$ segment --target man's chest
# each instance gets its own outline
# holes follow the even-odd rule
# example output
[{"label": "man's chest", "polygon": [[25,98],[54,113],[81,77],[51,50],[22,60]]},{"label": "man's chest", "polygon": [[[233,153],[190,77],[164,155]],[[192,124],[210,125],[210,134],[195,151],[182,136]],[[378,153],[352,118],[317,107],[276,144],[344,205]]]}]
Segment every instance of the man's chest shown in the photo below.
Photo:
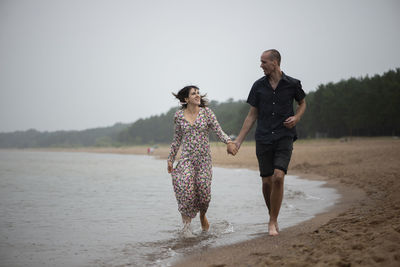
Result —
[{"label": "man's chest", "polygon": [[257,97],[261,105],[287,105],[293,103],[294,95],[295,93],[294,88],[287,86],[279,86],[275,89],[271,89],[273,88],[269,87],[260,87],[257,91]]}]

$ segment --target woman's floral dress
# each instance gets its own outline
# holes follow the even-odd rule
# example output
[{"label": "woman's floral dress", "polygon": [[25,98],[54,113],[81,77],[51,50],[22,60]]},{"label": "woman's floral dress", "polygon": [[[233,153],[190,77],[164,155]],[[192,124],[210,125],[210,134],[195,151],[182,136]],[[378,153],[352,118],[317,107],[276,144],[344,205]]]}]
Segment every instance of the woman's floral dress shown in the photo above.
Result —
[{"label": "woman's floral dress", "polygon": [[184,117],[182,109],[177,111],[174,117],[175,129],[174,136],[168,160],[173,163],[179,149],[182,143],[181,156],[176,167],[172,170],[172,179],[174,190],[178,205],[179,212],[189,217],[194,218],[198,211],[207,211],[211,196],[212,165],[209,141],[209,133],[212,129],[223,143],[227,143],[231,140],[222,130],[212,110],[207,108],[200,108],[198,115],[192,126]]}]

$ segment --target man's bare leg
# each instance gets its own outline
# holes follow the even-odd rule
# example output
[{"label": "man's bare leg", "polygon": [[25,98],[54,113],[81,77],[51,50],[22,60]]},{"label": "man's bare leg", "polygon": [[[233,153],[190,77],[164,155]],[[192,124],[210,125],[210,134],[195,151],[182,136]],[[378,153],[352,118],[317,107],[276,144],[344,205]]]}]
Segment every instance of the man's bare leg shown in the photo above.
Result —
[{"label": "man's bare leg", "polygon": [[[268,213],[271,217],[271,198],[272,176],[267,176],[269,177],[262,177],[262,189],[265,202],[268,209]],[[278,223],[276,221],[275,224],[275,231],[279,231]]]},{"label": "man's bare leg", "polygon": [[207,213],[204,211],[200,211],[200,219],[203,232],[204,231],[208,231],[209,229],[209,223],[205,215]]},{"label": "man's bare leg", "polygon": [[283,197],[284,189],[284,178],[285,174],[282,170],[276,169],[275,168],[272,178],[272,180],[270,202],[271,207],[270,212],[269,231],[269,235],[275,236],[279,234],[278,232],[277,225],[277,220],[281,206]]},{"label": "man's bare leg", "polygon": [[268,209],[268,213],[270,214],[271,206],[270,204],[271,190],[272,176],[267,176],[269,177],[262,177],[262,190],[265,202],[266,205]]}]

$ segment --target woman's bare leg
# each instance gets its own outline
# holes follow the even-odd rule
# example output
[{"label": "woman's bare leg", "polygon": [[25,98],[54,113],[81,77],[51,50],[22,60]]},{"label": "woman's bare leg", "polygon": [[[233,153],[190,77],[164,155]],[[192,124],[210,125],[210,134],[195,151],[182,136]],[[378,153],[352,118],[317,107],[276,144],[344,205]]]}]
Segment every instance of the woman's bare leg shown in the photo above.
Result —
[{"label": "woman's bare leg", "polygon": [[189,217],[183,214],[181,214],[182,218],[183,225],[184,225],[182,230],[183,236],[187,238],[194,237],[193,233],[192,232],[190,227],[191,221],[192,219]]},{"label": "woman's bare leg", "polygon": [[204,231],[208,231],[209,229],[209,223],[206,217],[206,211],[200,211],[200,220],[203,232]]}]

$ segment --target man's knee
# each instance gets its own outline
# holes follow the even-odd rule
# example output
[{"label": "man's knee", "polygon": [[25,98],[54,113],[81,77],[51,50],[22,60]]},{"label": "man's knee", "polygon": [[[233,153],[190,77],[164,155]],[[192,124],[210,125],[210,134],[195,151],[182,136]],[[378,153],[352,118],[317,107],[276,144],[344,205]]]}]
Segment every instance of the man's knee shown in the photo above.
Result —
[{"label": "man's knee", "polygon": [[268,176],[266,177],[262,177],[262,183],[267,185],[271,185],[272,181],[272,176]]},{"label": "man's knee", "polygon": [[282,170],[276,169],[275,168],[274,173],[272,177],[272,182],[275,184],[279,184],[279,185],[283,184],[284,180],[285,173]]}]

